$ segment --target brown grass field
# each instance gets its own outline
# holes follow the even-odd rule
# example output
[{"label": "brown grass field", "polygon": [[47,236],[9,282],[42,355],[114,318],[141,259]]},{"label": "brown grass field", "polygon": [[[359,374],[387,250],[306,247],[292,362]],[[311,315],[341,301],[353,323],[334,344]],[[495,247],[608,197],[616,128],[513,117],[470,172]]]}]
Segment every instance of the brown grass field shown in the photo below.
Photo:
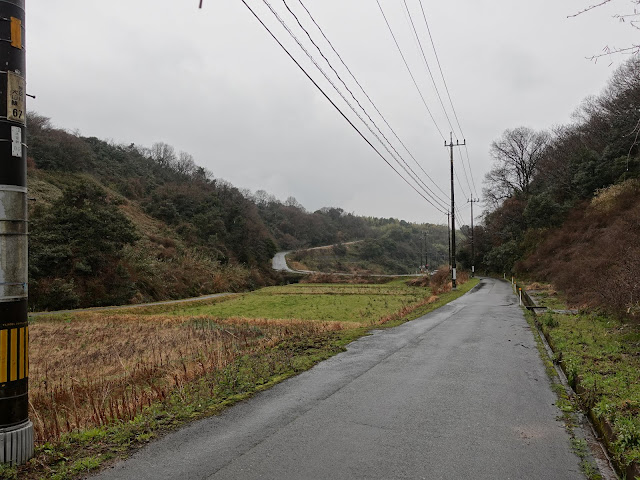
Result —
[{"label": "brown grass field", "polygon": [[31,344],[30,357],[30,417],[34,423],[37,443],[56,440],[64,433],[107,424],[115,420],[130,420],[145,407],[156,401],[161,401],[170,393],[208,372],[222,369],[240,356],[266,350],[295,335],[313,336],[325,332],[359,327],[352,322],[309,322],[292,320],[220,319],[202,316],[188,318],[165,315],[136,315],[93,313],[77,313],[68,322],[57,319],[40,320],[30,327]]}]

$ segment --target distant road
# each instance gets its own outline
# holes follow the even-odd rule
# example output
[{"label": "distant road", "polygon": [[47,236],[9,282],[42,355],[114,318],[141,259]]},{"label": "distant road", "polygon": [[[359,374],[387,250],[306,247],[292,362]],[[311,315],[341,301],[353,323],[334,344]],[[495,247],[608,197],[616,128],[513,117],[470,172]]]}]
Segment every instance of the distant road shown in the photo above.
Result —
[{"label": "distant road", "polygon": [[348,345],[347,350],[288,380],[209,419],[201,420],[162,438],[97,476],[103,480],[222,479],[226,480],[371,479],[473,479],[480,480],[513,479],[584,480],[577,456],[572,453],[569,435],[558,417],[562,416],[529,327],[507,282],[484,278],[470,293],[431,313],[392,329],[378,330]]},{"label": "distant road", "polygon": [[233,293],[219,293],[184,299],[164,301],[154,302],[139,304],[132,304],[117,306],[94,307],[88,308],[54,311],[34,312],[30,312],[28,317],[34,317],[46,315],[70,313],[83,312],[95,312],[112,310],[127,309],[163,305],[167,305],[200,301],[230,295]]},{"label": "distant road", "polygon": [[[286,255],[294,251],[290,250],[276,253],[272,260],[272,267],[274,270],[283,271],[291,273],[310,274],[323,274],[324,272],[305,270],[294,270],[289,267],[286,260]],[[340,272],[329,272],[328,275],[349,276],[357,276],[380,277],[406,277],[421,276],[424,274],[359,274]],[[324,249],[332,246],[324,246],[322,247],[315,247],[306,249],[304,250]],[[350,242],[345,244],[350,244],[358,242]]]},{"label": "distant road", "polygon": [[272,267],[274,270],[290,272],[291,273],[296,273],[296,271],[291,269],[288,265],[286,261],[286,255],[293,251],[283,251],[276,253],[272,260]]}]

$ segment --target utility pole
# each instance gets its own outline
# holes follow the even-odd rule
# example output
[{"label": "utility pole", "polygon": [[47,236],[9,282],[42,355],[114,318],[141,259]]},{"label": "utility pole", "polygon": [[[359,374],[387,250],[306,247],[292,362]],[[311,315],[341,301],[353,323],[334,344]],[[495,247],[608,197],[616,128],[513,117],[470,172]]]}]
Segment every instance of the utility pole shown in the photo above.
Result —
[{"label": "utility pole", "polygon": [[428,233],[425,229],[424,234],[425,254],[425,268],[427,275],[429,271],[428,264],[429,266],[428,253],[428,246],[427,235]]},{"label": "utility pole", "polygon": [[420,267],[420,273],[422,273],[422,268],[424,264],[423,262],[424,254],[424,236],[422,235],[420,235],[420,242],[421,246],[420,261],[419,265]]},{"label": "utility pole", "polygon": [[471,277],[475,277],[475,260],[474,239],[474,235],[473,218],[474,220],[473,211],[473,203],[475,203],[479,202],[479,199],[474,199],[473,197],[467,202],[472,204],[471,205],[471,238],[472,260],[472,268]]},{"label": "utility pole", "polygon": [[451,272],[451,239],[450,218],[450,213],[447,213],[448,225],[447,223],[448,229],[448,261],[449,269]]},{"label": "utility pole", "polygon": [[24,46],[25,30],[25,0],[0,0],[0,17],[2,37],[0,44],[0,134],[0,463],[15,465],[22,464],[32,457],[34,448],[33,425],[28,418],[28,346],[29,340],[27,306],[28,288],[27,262],[28,252],[26,158],[26,109],[25,72],[26,58]]},{"label": "utility pole", "polygon": [[455,225],[455,211],[454,188],[454,176],[453,147],[456,146],[463,146],[467,144],[465,139],[461,145],[458,140],[457,140],[455,145],[453,142],[452,133],[450,133],[450,142],[448,145],[445,140],[445,147],[450,148],[451,185],[451,261],[452,283],[452,289],[456,289],[456,264]]}]

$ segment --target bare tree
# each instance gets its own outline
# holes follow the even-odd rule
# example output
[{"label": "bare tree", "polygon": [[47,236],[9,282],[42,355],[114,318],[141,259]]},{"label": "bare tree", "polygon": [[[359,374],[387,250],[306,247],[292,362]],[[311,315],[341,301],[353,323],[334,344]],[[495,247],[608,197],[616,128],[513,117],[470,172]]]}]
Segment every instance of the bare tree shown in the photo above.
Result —
[{"label": "bare tree", "polygon": [[184,151],[180,151],[177,159],[175,165],[175,169],[178,173],[191,176],[196,172],[197,166],[194,160],[192,155]]},{"label": "bare tree", "polygon": [[550,141],[549,133],[543,131],[538,132],[526,127],[519,127],[505,130],[500,138],[494,141],[491,146],[490,153],[494,161],[493,168],[485,175],[485,182],[486,186],[483,190],[485,199],[495,206],[499,205],[503,200],[519,193],[529,194],[529,187],[536,171],[537,165]]},{"label": "bare tree", "polygon": [[292,196],[290,196],[285,200],[284,205],[289,207],[293,207],[303,211],[306,211],[303,205],[298,202],[296,198]]},{"label": "bare tree", "polygon": [[176,156],[174,147],[163,142],[157,142],[152,145],[150,150],[151,158],[157,163],[162,166],[169,167],[173,167],[176,161]]},{"label": "bare tree", "polygon": [[[627,3],[634,5],[633,10],[627,10],[626,13],[619,13],[614,15],[613,18],[617,19],[619,22],[624,23],[635,29],[640,29],[640,13],[637,6],[640,5],[640,0],[627,0]],[[640,44],[634,43],[633,45],[622,47],[617,47],[613,48],[606,46],[601,54],[593,55],[590,59],[595,61],[599,58],[615,54],[624,53],[638,54],[640,51]],[[602,0],[597,3],[592,4],[573,14],[567,16],[570,18],[579,16],[610,3],[615,2],[619,0]]]}]

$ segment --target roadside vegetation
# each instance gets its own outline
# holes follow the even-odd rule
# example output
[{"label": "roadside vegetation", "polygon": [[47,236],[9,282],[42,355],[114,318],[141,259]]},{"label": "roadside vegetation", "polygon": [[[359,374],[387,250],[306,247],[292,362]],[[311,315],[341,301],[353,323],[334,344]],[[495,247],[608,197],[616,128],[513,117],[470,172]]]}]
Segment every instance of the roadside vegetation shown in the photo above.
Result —
[{"label": "roadside vegetation", "polygon": [[110,460],[126,456],[155,437],[188,421],[217,413],[232,404],[302,371],[343,350],[347,344],[373,328],[387,328],[418,317],[467,292],[476,282],[469,281],[454,292],[446,292],[446,285],[412,286],[405,280],[393,280],[383,284],[321,284],[313,283],[267,288],[254,292],[200,302],[196,305],[163,305],[113,312],[82,312],[38,317],[30,323],[30,415],[36,431],[36,457],[18,468],[0,467],[0,478],[34,479],[39,478],[71,479],[83,476]]},{"label": "roadside vegetation", "polygon": [[[572,122],[546,131],[537,131],[524,126],[507,129],[491,145],[490,154],[494,162],[485,179],[483,192],[484,210],[482,223],[474,228],[477,270],[510,275],[551,283],[566,294],[571,307],[594,309],[608,314],[637,320],[640,313],[640,284],[637,280],[640,263],[640,153],[638,140],[640,100],[640,57],[632,56],[614,72],[602,92],[585,99],[572,116]],[[463,240],[462,253],[470,250],[469,241]],[[460,263],[468,266],[463,255]]]},{"label": "roadside vegetation", "polygon": [[[527,290],[539,304],[550,310],[535,317],[535,322],[544,335],[553,351],[554,359],[562,368],[571,387],[577,392],[575,408],[583,410],[591,419],[601,434],[619,472],[627,478],[635,478],[640,475],[640,325],[636,322],[610,315],[582,310],[577,314],[553,313],[567,310],[566,300],[549,284],[532,283],[527,286]],[[559,402],[567,409],[572,408],[568,398]]]}]

